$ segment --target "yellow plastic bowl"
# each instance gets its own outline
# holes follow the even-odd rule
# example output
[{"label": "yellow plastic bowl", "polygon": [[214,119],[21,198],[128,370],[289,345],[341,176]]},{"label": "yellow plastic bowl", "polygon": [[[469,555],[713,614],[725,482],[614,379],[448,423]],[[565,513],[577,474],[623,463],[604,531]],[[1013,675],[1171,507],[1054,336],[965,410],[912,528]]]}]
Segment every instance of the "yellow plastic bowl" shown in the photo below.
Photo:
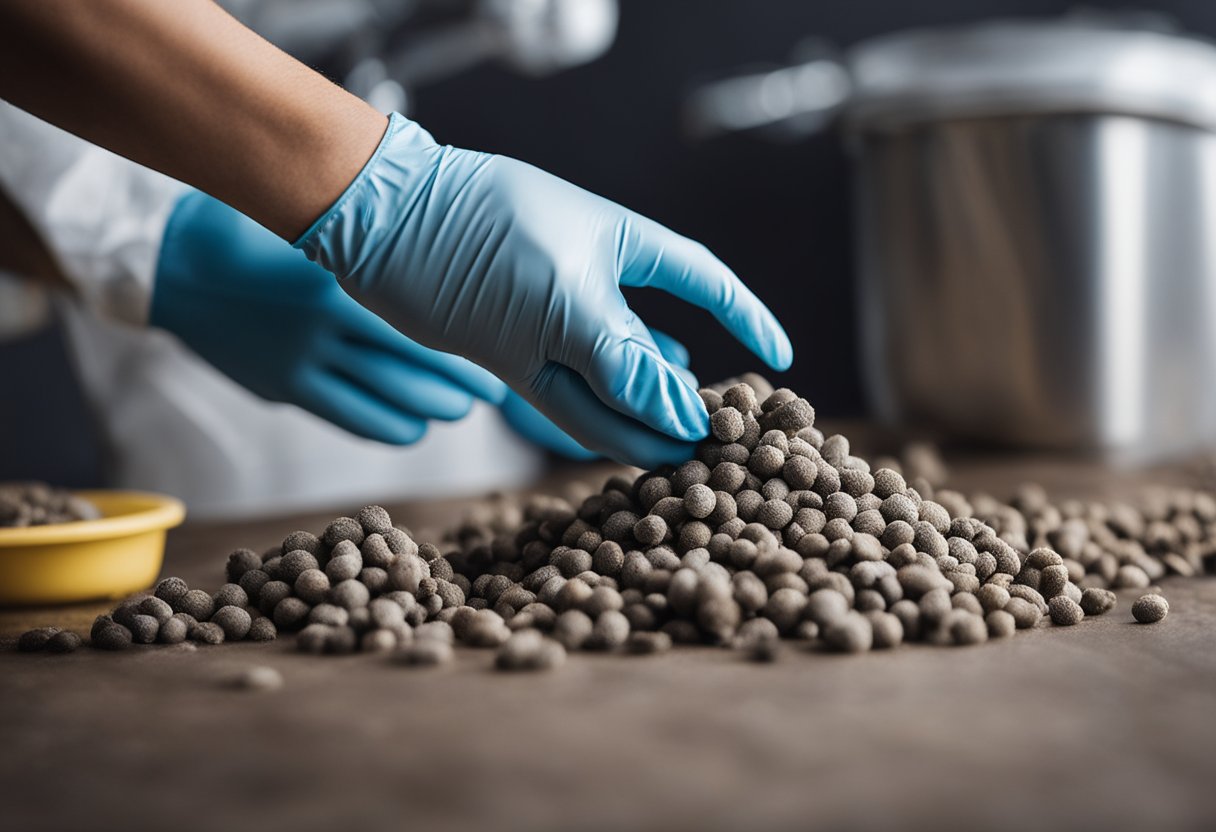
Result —
[{"label": "yellow plastic bowl", "polygon": [[172,497],[142,492],[101,490],[76,492],[97,506],[102,515],[101,519],[21,528],[0,528],[0,605],[57,604],[104,598],[117,598],[149,587],[159,574],[163,559],[166,531],[180,524],[186,514],[183,504]]}]

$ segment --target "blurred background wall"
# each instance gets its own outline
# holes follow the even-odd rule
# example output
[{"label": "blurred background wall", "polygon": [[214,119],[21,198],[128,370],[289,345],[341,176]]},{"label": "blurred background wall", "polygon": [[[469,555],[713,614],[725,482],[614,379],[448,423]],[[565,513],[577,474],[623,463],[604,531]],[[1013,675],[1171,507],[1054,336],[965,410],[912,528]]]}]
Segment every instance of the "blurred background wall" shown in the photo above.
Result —
[{"label": "blurred background wall", "polygon": [[[744,70],[783,63],[798,42],[814,34],[842,47],[872,36],[908,27],[956,23],[1000,16],[1061,14],[1076,4],[1052,0],[622,0],[618,39],[603,59],[545,79],[526,78],[489,64],[419,90],[413,114],[443,142],[517,156],[620,202],[708,244],[776,311],[793,337],[797,363],[779,381],[806,394],[824,416],[860,415],[866,411],[857,377],[849,160],[834,131],[795,143],[776,143],[751,135],[731,135],[695,143],[681,135],[681,102],[697,84]],[[0,459],[0,479],[47,470],[49,453],[62,459],[52,465],[63,485],[95,481],[100,457],[88,440],[93,433],[54,333],[41,332],[0,345],[0,429],[27,432],[27,453]],[[700,314],[649,291],[635,298],[647,321],[686,342],[694,357],[693,370],[705,381],[757,368],[757,362]],[[1089,3],[1087,8],[1152,10],[1173,16],[1184,30],[1216,37],[1216,1],[1172,0],[1153,4]],[[24,396],[33,378],[37,394]]]},{"label": "blurred background wall", "polygon": [[[699,84],[738,69],[782,62],[801,39],[817,34],[840,46],[902,28],[973,21],[995,16],[1063,14],[1078,4],[1053,0],[622,0],[619,36],[610,52],[601,60],[547,79],[531,80],[485,67],[419,92],[416,115],[441,141],[505,153],[527,160],[652,217],[708,245],[775,309],[794,341],[796,365],[779,380],[807,395],[823,415],[857,415],[865,412],[856,363],[849,161],[835,132],[797,143],[779,144],[752,135],[731,135],[693,144],[680,135],[679,110],[684,96]],[[637,304],[649,321],[686,342],[694,357],[693,370],[705,381],[756,369],[758,363],[700,315],[646,291]],[[1216,37],[1216,1],[1173,0],[1159,3],[1086,3],[1085,8],[1151,10],[1173,15],[1184,29]]]}]

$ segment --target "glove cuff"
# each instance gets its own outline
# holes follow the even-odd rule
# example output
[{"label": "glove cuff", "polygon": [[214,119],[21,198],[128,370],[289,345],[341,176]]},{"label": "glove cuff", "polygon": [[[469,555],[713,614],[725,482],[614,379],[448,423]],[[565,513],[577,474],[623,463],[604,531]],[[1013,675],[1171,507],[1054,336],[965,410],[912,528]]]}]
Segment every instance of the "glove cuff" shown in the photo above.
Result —
[{"label": "glove cuff", "polygon": [[398,113],[391,113],[385,133],[375,152],[342,194],[292,245],[341,278],[357,270],[360,264],[360,251],[374,246],[377,230],[359,210],[359,205],[384,201],[387,194],[398,193],[390,199],[403,210],[407,210],[413,198],[432,177],[442,150],[426,130]]}]

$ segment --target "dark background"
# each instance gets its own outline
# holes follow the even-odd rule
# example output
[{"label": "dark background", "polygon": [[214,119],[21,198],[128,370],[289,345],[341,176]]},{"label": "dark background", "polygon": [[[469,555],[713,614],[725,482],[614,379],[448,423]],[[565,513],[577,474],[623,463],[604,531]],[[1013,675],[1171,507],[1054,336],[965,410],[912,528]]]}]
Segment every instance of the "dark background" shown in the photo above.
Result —
[{"label": "dark background", "polygon": [[[700,83],[746,69],[784,62],[800,39],[818,35],[841,47],[902,28],[964,22],[996,16],[1062,14],[1078,4],[1049,0],[622,0],[619,36],[607,56],[591,64],[536,81],[486,66],[418,92],[415,116],[442,142],[508,154],[536,164],[664,223],[708,245],[778,314],[795,344],[795,366],[776,379],[808,396],[823,415],[858,415],[865,411],[856,368],[849,159],[832,131],[798,143],[778,143],[753,135],[732,135],[698,143],[682,138],[679,119],[683,97]],[[652,292],[640,292],[635,304],[649,324],[679,337],[693,352],[693,371],[705,382],[763,367],[702,313]],[[1163,11],[1176,17],[1185,29],[1216,36],[1216,1],[1176,0],[1157,4],[1088,3],[1085,8]]]},{"label": "dark background", "polygon": [[[512,155],[535,164],[633,208],[709,245],[777,312],[795,344],[795,367],[775,380],[801,391],[827,417],[864,414],[856,363],[849,161],[832,131],[797,143],[776,143],[752,135],[733,135],[695,144],[681,137],[679,117],[683,98],[701,82],[785,61],[798,42],[817,35],[841,47],[902,28],[967,22],[996,16],[1062,14],[1077,5],[1051,0],[622,0],[620,32],[608,55],[598,61],[546,79],[525,78],[489,65],[418,91],[415,115],[442,142]],[[20,343],[0,344],[0,431],[25,440],[0,458],[0,479],[38,477],[68,485],[97,483],[101,477],[102,457],[62,348],[51,332]],[[635,304],[649,323],[682,339],[693,351],[693,369],[704,382],[762,367],[704,314],[654,292],[639,292]],[[1216,37],[1216,0],[1173,0],[1156,4],[1088,3],[1086,8],[1148,10],[1173,15],[1183,29]]]}]

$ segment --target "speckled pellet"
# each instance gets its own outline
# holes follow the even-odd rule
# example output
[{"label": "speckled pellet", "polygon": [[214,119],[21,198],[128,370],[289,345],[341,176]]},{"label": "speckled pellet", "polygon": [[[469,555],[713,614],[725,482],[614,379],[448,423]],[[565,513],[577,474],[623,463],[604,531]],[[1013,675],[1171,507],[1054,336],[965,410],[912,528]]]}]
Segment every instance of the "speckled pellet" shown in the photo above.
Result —
[{"label": "speckled pellet", "polygon": [[162,601],[161,598],[151,595],[140,601],[140,613],[147,615],[151,615],[159,624],[163,624],[173,617],[173,607],[170,607],[168,601]]},{"label": "speckled pellet", "polygon": [[170,576],[163,579],[158,582],[154,589],[154,596],[171,604],[177,599],[190,590],[187,584],[182,578]]},{"label": "speckled pellet", "polygon": [[1164,619],[1169,611],[1169,605],[1164,596],[1153,594],[1140,596],[1132,605],[1132,614],[1136,621],[1142,624],[1149,624],[1158,622]]},{"label": "speckled pellet", "polygon": [[1087,616],[1101,615],[1114,609],[1117,604],[1117,597],[1115,593],[1106,589],[1094,587],[1083,590],[1079,604]]},{"label": "speckled pellet", "polygon": [[1085,617],[1084,611],[1076,602],[1064,595],[1057,595],[1048,601],[1049,614],[1053,623],[1058,626],[1071,626],[1080,623]]},{"label": "speckled pellet", "polygon": [[190,617],[179,613],[174,615],[160,626],[157,636],[158,642],[166,644],[178,644],[184,642],[189,636],[190,627],[196,622]]},{"label": "speckled pellet", "polygon": [[305,530],[298,530],[290,533],[283,539],[280,549],[280,555],[296,550],[302,550],[319,557],[323,550],[322,541],[315,535]]},{"label": "speckled pellet", "polygon": [[733,443],[743,436],[745,425],[743,415],[736,407],[724,406],[711,414],[710,418],[711,432],[716,439],[724,443]]},{"label": "speckled pellet", "polygon": [[149,644],[155,642],[161,623],[153,616],[140,613],[132,617],[128,628],[131,632],[133,641],[138,644]]},{"label": "speckled pellet", "polygon": [[211,622],[202,622],[194,625],[190,630],[189,637],[194,642],[212,645],[217,645],[223,643],[224,639],[224,631],[219,625]]},{"label": "speckled pellet", "polygon": [[853,653],[869,651],[873,644],[873,631],[870,621],[860,613],[850,612],[833,620],[820,630],[825,644],[831,649],[838,652]]},{"label": "speckled pellet", "polygon": [[366,535],[377,534],[382,535],[393,529],[392,519],[388,511],[379,505],[368,505],[359,510],[355,518],[362,528]]},{"label": "speckled pellet", "polygon": [[225,641],[240,641],[246,637],[252,625],[252,619],[249,613],[242,607],[230,605],[226,605],[219,608],[210,619],[224,630]]},{"label": "speckled pellet", "polygon": [[358,547],[363,541],[366,536],[362,526],[357,519],[346,517],[341,517],[336,519],[327,526],[321,538],[323,543],[332,548],[344,540],[348,540]]},{"label": "speckled pellet", "polygon": [[300,599],[293,597],[287,597],[280,601],[274,608],[272,617],[276,627],[281,630],[293,630],[303,626],[310,611],[308,604]]},{"label": "speckled pellet", "polygon": [[22,652],[36,652],[46,649],[51,638],[61,631],[56,627],[45,627],[30,630],[22,633],[18,640],[17,649]]},{"label": "speckled pellet", "polygon": [[1009,612],[1003,609],[996,609],[987,613],[984,620],[988,631],[988,636],[993,639],[1006,638],[1014,635],[1016,624],[1014,616]]},{"label": "speckled pellet", "polygon": [[871,626],[873,639],[872,644],[873,649],[892,649],[899,646],[902,642],[904,637],[904,629],[901,620],[893,614],[882,611],[871,611],[864,614]]},{"label": "speckled pellet", "polygon": [[451,643],[430,639],[424,639],[414,641],[401,648],[394,654],[394,658],[398,663],[410,666],[437,666],[450,663],[454,657],[454,653]]},{"label": "speckled pellet", "polygon": [[262,565],[262,557],[249,548],[239,548],[229,554],[226,566],[226,573],[229,582],[236,583],[247,572],[254,569],[260,569]]},{"label": "speckled pellet", "polygon": [[666,632],[633,631],[626,642],[626,651],[636,655],[644,655],[664,653],[669,651],[672,646],[672,639]]},{"label": "speckled pellet", "polygon": [[263,642],[276,640],[277,636],[277,629],[274,623],[270,618],[263,617],[259,617],[252,620],[251,625],[246,637],[250,641]]},{"label": "speckled pellet", "polygon": [[267,666],[253,666],[240,671],[229,679],[229,686],[239,690],[258,691],[273,691],[282,688],[284,684],[283,676],[277,669]]},{"label": "speckled pellet", "polygon": [[99,626],[95,627],[91,635],[91,645],[98,649],[113,651],[124,650],[130,647],[133,642],[131,631],[116,622],[108,621]]},{"label": "speckled pellet", "polygon": [[203,590],[190,590],[170,603],[174,611],[187,614],[199,621],[205,621],[209,619],[214,610],[214,603],[212,597]]},{"label": "speckled pellet", "polygon": [[46,648],[49,652],[59,654],[74,652],[82,645],[83,641],[77,633],[69,630],[62,630],[52,635],[46,644]]},{"label": "speckled pellet", "polygon": [[553,669],[563,664],[566,658],[566,650],[558,641],[546,637],[537,630],[525,629],[513,633],[499,648],[495,658],[495,668],[504,671],[537,671]]},{"label": "speckled pellet", "polygon": [[216,609],[226,606],[233,606],[243,608],[249,606],[249,597],[245,590],[237,584],[229,583],[220,587],[213,596],[213,601]]},{"label": "speckled pellet", "polygon": [[329,594],[329,602],[349,610],[367,606],[371,596],[367,586],[357,580],[345,580],[332,587]]},{"label": "speckled pellet", "polygon": [[630,627],[628,619],[619,611],[608,611],[603,613],[595,620],[590,634],[585,643],[586,647],[599,650],[613,650],[624,646],[630,633]]}]

